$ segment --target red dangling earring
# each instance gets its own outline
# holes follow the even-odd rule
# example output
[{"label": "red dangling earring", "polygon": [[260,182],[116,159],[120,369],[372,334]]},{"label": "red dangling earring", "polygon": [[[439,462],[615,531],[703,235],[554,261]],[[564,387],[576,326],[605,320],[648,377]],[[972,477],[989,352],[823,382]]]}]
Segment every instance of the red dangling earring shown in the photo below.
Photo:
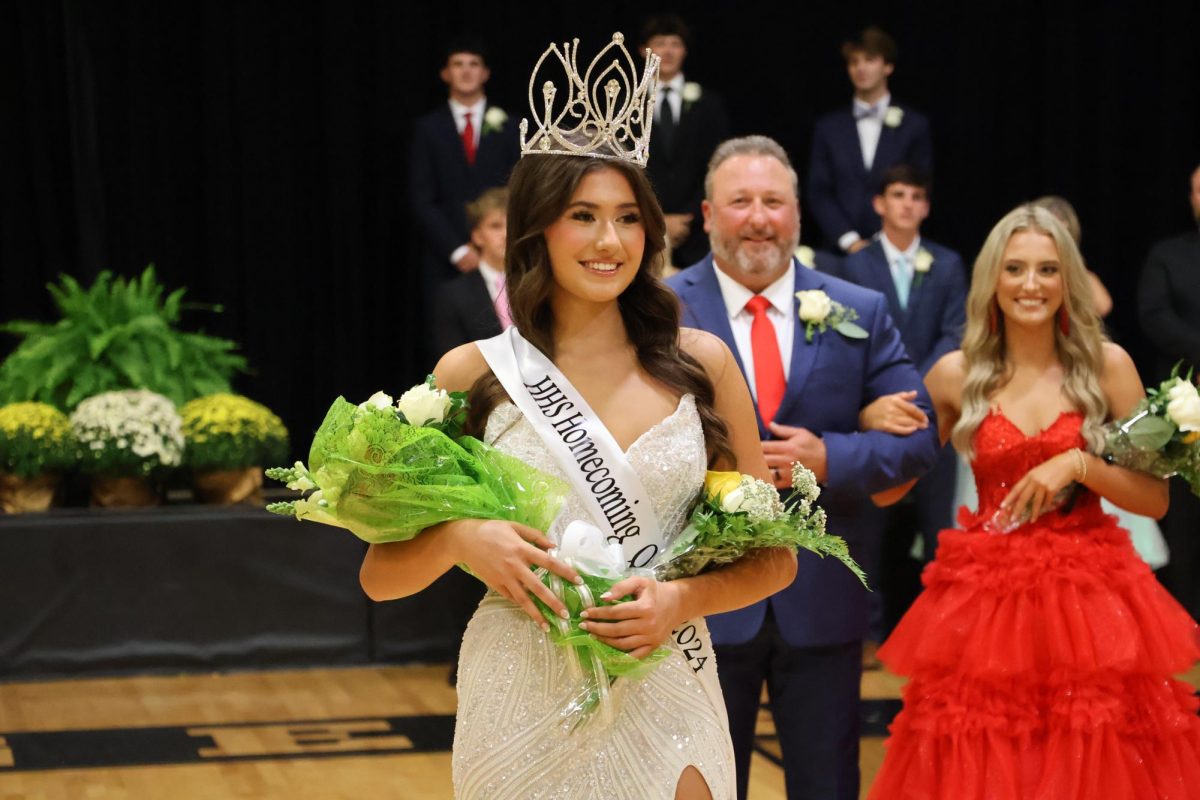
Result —
[{"label": "red dangling earring", "polygon": [[1064,303],[1059,309],[1058,316],[1059,329],[1063,337],[1065,338],[1069,337],[1070,329],[1070,318]]},{"label": "red dangling earring", "polygon": [[997,334],[998,330],[998,308],[997,304],[994,300],[989,309],[989,333],[993,335]]}]

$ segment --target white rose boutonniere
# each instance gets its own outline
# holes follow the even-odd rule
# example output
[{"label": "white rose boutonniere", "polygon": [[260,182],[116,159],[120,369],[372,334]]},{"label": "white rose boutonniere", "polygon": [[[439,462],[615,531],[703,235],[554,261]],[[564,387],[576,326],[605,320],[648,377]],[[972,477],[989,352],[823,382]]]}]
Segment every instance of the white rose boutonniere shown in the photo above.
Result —
[{"label": "white rose boutonniere", "polygon": [[684,83],[680,96],[682,101],[689,106],[699,100],[702,95],[702,90],[700,84],[688,81]]},{"label": "white rose boutonniere", "polygon": [[490,106],[486,111],[484,115],[484,124],[480,135],[501,131],[508,119],[507,113],[501,108],[497,106]]},{"label": "white rose boutonniere", "polygon": [[798,262],[805,267],[811,269],[816,269],[815,251],[809,246],[800,245],[794,250],[794,255]]},{"label": "white rose boutonniere", "polygon": [[931,269],[934,262],[933,254],[924,248],[920,248],[914,260],[914,274],[913,288],[918,287],[921,283],[926,275]]},{"label": "white rose boutonniere", "polygon": [[848,338],[857,339],[864,339],[868,337],[867,331],[852,322],[859,317],[856,311],[833,300],[821,289],[796,292],[795,296],[799,304],[798,314],[801,321],[805,323],[805,341],[811,344],[814,333],[818,331],[824,333],[828,328],[832,328]]},{"label": "white rose boutonniere", "polygon": [[895,128],[900,126],[902,122],[904,114],[903,109],[897,106],[889,106],[885,113],[883,121],[886,126],[891,128]]}]

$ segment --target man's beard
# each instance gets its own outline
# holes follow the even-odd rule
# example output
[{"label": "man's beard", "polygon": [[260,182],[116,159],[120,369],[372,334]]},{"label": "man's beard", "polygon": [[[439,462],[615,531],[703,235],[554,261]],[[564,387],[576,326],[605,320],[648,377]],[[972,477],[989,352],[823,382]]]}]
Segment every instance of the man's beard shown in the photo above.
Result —
[{"label": "man's beard", "polygon": [[751,254],[742,245],[740,237],[722,238],[715,230],[710,233],[710,245],[714,254],[722,263],[736,267],[738,271],[747,276],[760,276],[783,270],[790,261],[799,242],[800,232],[798,226],[788,242],[782,242],[776,238],[771,249],[762,248],[759,253]]}]

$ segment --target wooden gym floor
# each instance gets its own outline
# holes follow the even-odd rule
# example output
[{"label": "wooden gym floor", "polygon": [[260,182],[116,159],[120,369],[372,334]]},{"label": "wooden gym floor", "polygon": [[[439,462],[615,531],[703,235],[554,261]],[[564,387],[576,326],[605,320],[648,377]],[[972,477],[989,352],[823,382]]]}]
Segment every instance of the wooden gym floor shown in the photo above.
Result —
[{"label": "wooden gym floor", "polygon": [[[148,676],[79,680],[0,683],[0,800],[111,800],[240,798],[304,800],[374,800],[378,798],[451,798],[450,755],[455,697],[444,665],[248,672],[164,677]],[[864,677],[862,765],[864,794],[881,761],[884,727],[898,708],[901,680],[883,671],[868,671]],[[759,726],[760,738],[751,777],[750,800],[783,800],[785,795],[769,713],[763,711]],[[1185,677],[1200,688],[1200,666]]]}]

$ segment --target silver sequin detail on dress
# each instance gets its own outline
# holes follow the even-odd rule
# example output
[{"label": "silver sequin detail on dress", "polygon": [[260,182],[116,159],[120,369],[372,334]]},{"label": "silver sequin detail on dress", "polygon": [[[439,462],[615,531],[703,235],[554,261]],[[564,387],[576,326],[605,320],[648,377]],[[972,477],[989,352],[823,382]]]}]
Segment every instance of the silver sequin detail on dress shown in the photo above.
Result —
[{"label": "silver sequin detail on dress", "polygon": [[[621,696],[618,719],[608,728],[587,728],[569,736],[557,715],[575,689],[567,670],[567,659],[523,613],[499,595],[489,592],[472,618],[464,638],[458,673],[458,713],[454,740],[453,773],[456,796],[462,800],[601,798],[617,800],[672,799],[681,772],[690,764],[700,770],[716,800],[733,800],[735,773],[725,708],[715,708],[678,649],[645,679],[615,684]],[[646,432],[628,449],[627,456],[643,482],[668,540],[680,533],[692,500],[703,484],[706,456],[701,424],[692,396],[685,395],[673,414]],[[513,405],[500,404],[489,418],[484,440],[548,473],[564,476],[532,428]],[[584,504],[573,495],[549,535],[556,541],[568,521],[587,518]]]}]

